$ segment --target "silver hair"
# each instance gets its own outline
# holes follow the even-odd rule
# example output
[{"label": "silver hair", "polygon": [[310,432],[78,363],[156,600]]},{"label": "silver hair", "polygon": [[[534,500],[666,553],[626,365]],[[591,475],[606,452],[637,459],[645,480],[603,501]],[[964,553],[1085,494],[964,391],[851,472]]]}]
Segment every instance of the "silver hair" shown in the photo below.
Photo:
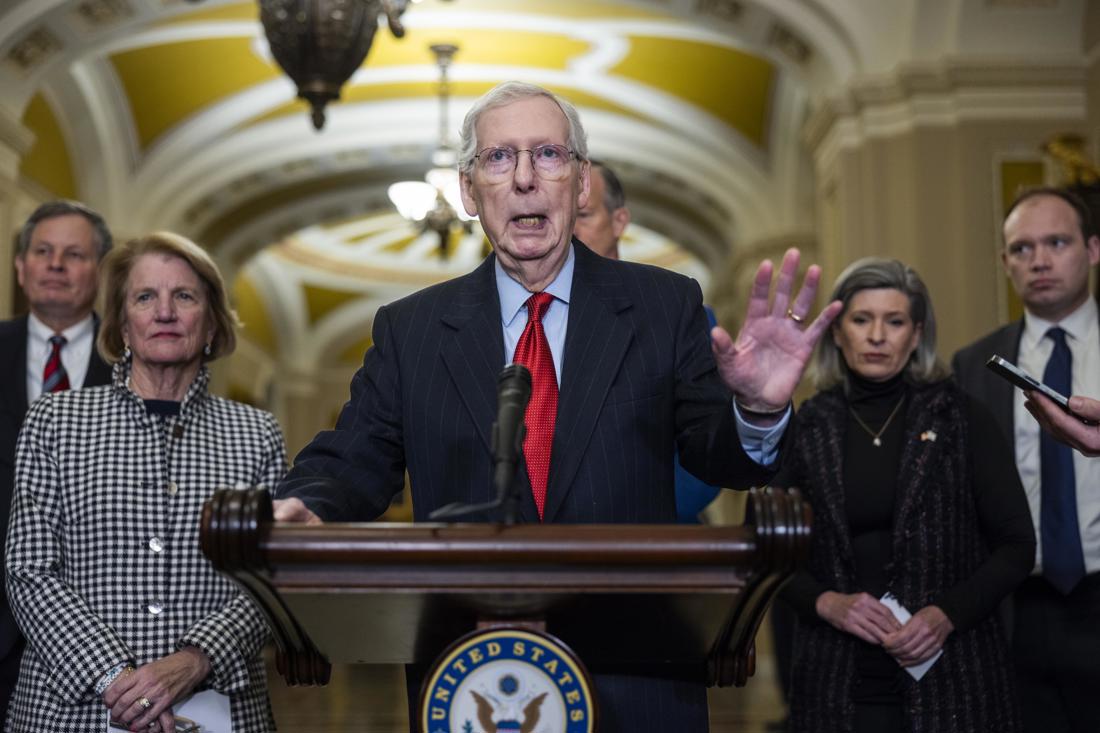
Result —
[{"label": "silver hair", "polygon": [[458,167],[460,172],[470,175],[478,149],[476,126],[482,113],[529,98],[542,97],[548,98],[558,106],[566,117],[569,127],[567,146],[581,162],[588,160],[587,139],[576,108],[569,102],[546,89],[529,83],[514,81],[508,81],[498,85],[478,99],[465,117],[462,125]]},{"label": "silver hair", "polygon": [[[907,377],[914,383],[923,384],[939,381],[949,376],[949,371],[936,354],[936,325],[933,307],[927,288],[915,270],[899,261],[880,258],[864,258],[851,263],[838,278],[829,301],[840,300],[845,306],[832,327],[836,329],[848,308],[853,297],[860,291],[871,289],[892,289],[900,291],[908,297],[910,305],[910,319],[923,330],[917,345],[905,368]],[[815,386],[821,391],[839,384],[848,385],[842,352],[833,339],[827,333],[819,342],[812,360],[810,371]]]}]

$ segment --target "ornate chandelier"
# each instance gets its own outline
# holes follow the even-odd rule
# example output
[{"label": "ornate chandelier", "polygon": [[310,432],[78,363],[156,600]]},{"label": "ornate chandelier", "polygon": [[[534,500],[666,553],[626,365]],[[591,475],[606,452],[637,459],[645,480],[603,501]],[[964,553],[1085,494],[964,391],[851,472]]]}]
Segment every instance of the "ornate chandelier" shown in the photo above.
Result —
[{"label": "ornate chandelier", "polygon": [[296,84],[299,97],[309,102],[312,109],[311,118],[315,129],[320,130],[325,122],[325,107],[331,101],[339,99],[341,87],[362,64],[371,46],[380,16],[384,15],[394,36],[401,39],[405,32],[399,18],[409,5],[409,0],[259,0],[261,21],[273,56],[279,65]]},{"label": "ornate chandelier", "polygon": [[424,181],[399,181],[388,188],[388,197],[403,217],[438,235],[440,255],[446,259],[451,231],[459,225],[469,232],[472,218],[466,214],[461,199],[457,166],[457,152],[449,137],[448,112],[449,91],[448,70],[459,47],[451,44],[435,44],[430,46],[440,71],[440,123],[439,142],[431,157],[432,167],[426,172]]}]

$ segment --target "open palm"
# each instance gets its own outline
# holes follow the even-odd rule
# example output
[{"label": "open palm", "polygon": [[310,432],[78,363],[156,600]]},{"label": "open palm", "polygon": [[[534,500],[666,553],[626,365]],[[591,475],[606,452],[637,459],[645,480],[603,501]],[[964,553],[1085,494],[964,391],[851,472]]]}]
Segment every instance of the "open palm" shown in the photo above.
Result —
[{"label": "open palm", "polygon": [[785,254],[777,280],[775,296],[770,306],[768,300],[774,268],[769,260],[760,264],[755,277],[744,323],[735,341],[721,326],[712,330],[712,347],[721,377],[743,406],[760,413],[782,409],[791,399],[817,342],[843,307],[839,300],[829,304],[807,328],[802,325],[814,302],[821,275],[820,268],[815,265],[808,268],[803,284],[792,304],[791,297],[801,255],[797,249],[790,249]]}]

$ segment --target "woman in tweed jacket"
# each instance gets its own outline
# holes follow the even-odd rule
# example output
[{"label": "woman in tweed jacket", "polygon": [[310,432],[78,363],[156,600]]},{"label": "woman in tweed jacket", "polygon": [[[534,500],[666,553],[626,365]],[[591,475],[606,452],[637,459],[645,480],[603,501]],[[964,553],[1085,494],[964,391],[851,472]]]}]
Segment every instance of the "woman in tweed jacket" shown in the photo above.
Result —
[{"label": "woman in tweed jacket", "polygon": [[274,729],[261,654],[268,630],[260,613],[232,582],[216,573],[199,551],[200,507],[217,487],[273,486],[285,471],[286,455],[281,431],[271,414],[208,394],[207,361],[233,351],[235,319],[214,262],[195,243],[161,232],[114,249],[103,264],[106,307],[97,347],[107,360],[116,362],[112,386],[46,394],[30,408],[17,446],[16,484],[6,552],[7,588],[15,616],[29,643],[8,715],[8,732],[88,733],[106,730],[109,715],[129,728],[175,732],[171,706],[198,691],[210,689],[227,696],[234,733],[257,733]]},{"label": "woman in tweed jacket", "polygon": [[[989,414],[955,388],[935,354],[935,320],[926,289],[914,271],[897,261],[870,259],[854,263],[839,279],[833,297],[845,304],[828,337],[820,341],[813,365],[821,392],[803,405],[796,418],[793,443],[775,484],[802,488],[815,512],[809,568],[795,575],[782,594],[799,612],[792,666],[790,730],[800,733],[820,731],[974,733],[1010,733],[1020,728],[1005,640],[994,614],[998,602],[1026,577],[1034,561],[1035,541],[1026,500],[1007,445]],[[913,618],[903,622],[887,607],[889,593]],[[919,681],[908,672],[942,654]]]}]

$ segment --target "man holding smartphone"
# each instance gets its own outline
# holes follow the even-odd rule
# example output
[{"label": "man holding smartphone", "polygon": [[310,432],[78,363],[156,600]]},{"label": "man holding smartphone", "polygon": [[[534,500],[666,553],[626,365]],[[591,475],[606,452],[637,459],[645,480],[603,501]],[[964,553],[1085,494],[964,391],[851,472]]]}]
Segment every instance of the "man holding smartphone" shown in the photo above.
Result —
[{"label": "man holding smartphone", "polygon": [[1094,622],[1100,615],[1100,460],[1077,453],[1042,430],[1027,410],[1025,394],[984,366],[992,354],[1000,355],[1062,394],[1100,394],[1100,327],[1096,302],[1089,293],[1089,273],[1100,261],[1100,244],[1084,202],[1062,189],[1040,188],[1023,192],[1008,209],[1003,226],[1005,245],[1002,255],[1003,265],[1025,307],[1025,316],[957,352],[952,365],[960,386],[990,409],[1014,447],[1016,464],[1028,497],[1038,541],[1035,573],[1019,588],[1014,601],[1013,646],[1025,731],[1049,733],[1100,729],[1100,627]]},{"label": "man holding smartphone", "polygon": [[1068,414],[1056,404],[1042,396],[1030,395],[1025,405],[1044,429],[1049,431],[1058,439],[1065,442],[1085,455],[1091,457],[1100,457],[1100,400],[1079,396],[1070,396],[1069,405],[1073,415]]}]

